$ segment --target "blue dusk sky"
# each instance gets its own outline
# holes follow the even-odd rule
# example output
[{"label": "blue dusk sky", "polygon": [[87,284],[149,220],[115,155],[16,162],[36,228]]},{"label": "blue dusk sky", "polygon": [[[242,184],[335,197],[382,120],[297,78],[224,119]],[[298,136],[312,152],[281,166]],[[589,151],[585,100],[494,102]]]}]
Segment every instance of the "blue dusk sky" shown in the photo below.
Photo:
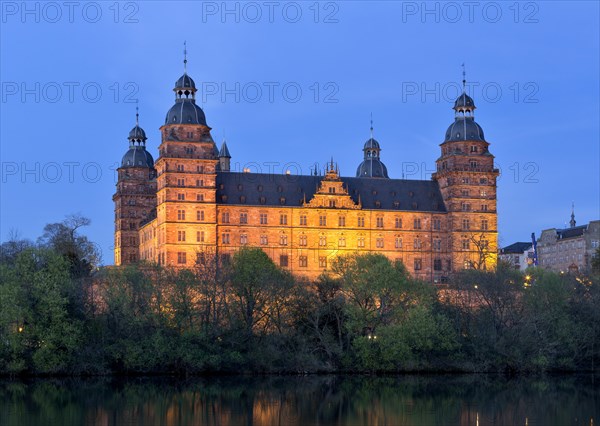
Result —
[{"label": "blue dusk sky", "polygon": [[127,134],[135,123],[136,99],[140,110],[140,123],[148,135],[148,149],[156,159],[160,128],[174,100],[173,84],[183,72],[183,40],[187,40],[188,72],[200,90],[197,97],[219,146],[225,136],[232,155],[232,168],[309,174],[312,166],[334,158],[344,176],[353,176],[363,156],[362,145],[368,139],[371,113],[374,121],[374,135],[383,148],[382,157],[392,178],[430,179],[447,128],[453,121],[452,103],[459,93],[465,63],[468,91],[477,105],[475,117],[483,129],[502,174],[497,183],[500,245],[529,240],[530,233],[567,224],[574,201],[578,225],[600,217],[600,109],[599,2],[396,2],[392,1],[288,2],[16,2],[1,2],[0,78],[2,86],[0,129],[1,149],[0,237],[4,241],[14,229],[24,238],[37,239],[46,223],[61,221],[67,214],[80,213],[93,221],[85,233],[101,247],[104,264],[112,264],[115,170],[128,147]]}]

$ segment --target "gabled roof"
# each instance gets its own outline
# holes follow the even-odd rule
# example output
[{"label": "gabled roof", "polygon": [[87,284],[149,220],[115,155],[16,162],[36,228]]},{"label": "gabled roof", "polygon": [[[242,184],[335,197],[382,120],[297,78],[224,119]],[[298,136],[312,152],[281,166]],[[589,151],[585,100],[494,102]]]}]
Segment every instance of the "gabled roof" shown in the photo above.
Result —
[{"label": "gabled roof", "polygon": [[501,249],[501,253],[504,254],[521,254],[528,250],[532,247],[532,243],[530,242],[517,242]]},{"label": "gabled roof", "polygon": [[[322,176],[285,175],[229,172],[219,172],[217,176],[217,203],[221,204],[242,205],[257,205],[289,207],[301,207],[313,197],[319,186]],[[437,182],[433,181],[367,178],[341,177],[344,186],[348,189],[348,193],[355,203],[360,203],[364,209],[373,209],[407,211],[446,212],[445,206]]]}]

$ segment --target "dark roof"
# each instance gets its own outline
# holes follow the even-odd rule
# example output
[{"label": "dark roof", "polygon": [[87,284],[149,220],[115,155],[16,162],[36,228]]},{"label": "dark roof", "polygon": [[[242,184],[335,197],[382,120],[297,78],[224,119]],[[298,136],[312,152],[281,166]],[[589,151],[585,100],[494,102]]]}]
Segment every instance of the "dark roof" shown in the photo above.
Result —
[{"label": "dark roof", "polygon": [[147,139],[145,132],[139,125],[136,125],[130,132],[128,138],[130,140],[146,141]]},{"label": "dark roof", "polygon": [[[285,175],[227,172],[219,172],[217,176],[217,202],[221,204],[244,205],[258,205],[300,207],[304,201],[309,202],[317,190],[323,177],[319,176]],[[438,184],[434,181],[341,177],[341,179],[349,194],[356,204],[360,200],[364,209],[441,212],[446,212]]]},{"label": "dark roof", "polygon": [[501,249],[501,252],[504,254],[515,253],[513,254],[522,253],[531,248],[532,244],[532,242],[517,242]]},{"label": "dark roof", "polygon": [[445,137],[445,142],[452,141],[464,141],[468,140],[477,141],[485,141],[482,128],[475,122],[473,117],[457,117],[454,123],[451,124],[447,130]]},{"label": "dark roof", "polygon": [[219,157],[230,158],[231,158],[231,156],[226,143],[224,140],[220,150],[218,154]]},{"label": "dark roof", "polygon": [[578,237],[583,235],[587,227],[587,225],[580,225],[582,226],[570,227],[572,228],[558,229],[557,232],[557,238],[561,239]]},{"label": "dark roof", "polygon": [[165,124],[198,124],[206,126],[206,120],[205,115],[201,108],[195,103],[195,100],[187,98],[180,99],[177,99],[175,105],[173,105],[166,115]]},{"label": "dark roof", "polygon": [[187,88],[194,89],[196,88],[194,80],[185,73],[176,81],[175,86],[175,90],[179,89],[183,89]]},{"label": "dark roof", "polygon": [[154,161],[152,155],[146,150],[144,146],[133,146],[126,152],[122,159],[121,167],[145,167],[150,168],[154,167]]},{"label": "dark roof", "polygon": [[464,92],[456,99],[454,109],[465,107],[475,107],[473,99]]},{"label": "dark roof", "polygon": [[367,158],[357,167],[356,177],[379,178],[389,178],[386,166],[383,163],[380,159],[375,157]]},{"label": "dark roof", "polygon": [[372,149],[380,149],[380,145],[378,141],[371,137],[370,139],[369,139],[365,142],[363,150]]}]

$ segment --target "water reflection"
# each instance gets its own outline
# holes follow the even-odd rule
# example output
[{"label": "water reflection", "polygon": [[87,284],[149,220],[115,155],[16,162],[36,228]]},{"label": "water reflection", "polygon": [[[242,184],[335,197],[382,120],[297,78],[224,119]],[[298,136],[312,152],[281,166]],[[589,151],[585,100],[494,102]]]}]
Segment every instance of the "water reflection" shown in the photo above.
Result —
[{"label": "water reflection", "polygon": [[4,426],[21,425],[190,425],[425,425],[592,425],[600,410],[598,386],[592,377],[569,376],[563,377],[507,379],[494,376],[433,376],[369,377],[268,377],[264,378],[232,377],[181,379],[126,379],[60,380],[0,381],[0,424]]}]

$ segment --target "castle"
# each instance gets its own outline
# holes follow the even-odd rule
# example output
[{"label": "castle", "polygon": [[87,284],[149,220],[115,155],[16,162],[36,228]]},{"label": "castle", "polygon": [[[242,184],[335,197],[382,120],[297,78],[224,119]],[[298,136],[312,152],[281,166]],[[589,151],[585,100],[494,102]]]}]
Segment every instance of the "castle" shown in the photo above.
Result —
[{"label": "castle", "polygon": [[295,274],[315,278],[329,268],[335,256],[357,252],[374,252],[383,254],[392,260],[401,260],[415,277],[434,282],[445,282],[452,272],[466,268],[488,269],[496,263],[497,237],[496,179],[499,173],[481,127],[474,120],[475,103],[464,91],[454,103],[455,118],[446,132],[431,180],[390,179],[380,155],[380,143],[371,136],[363,146],[363,158],[354,177],[342,177],[332,160],[323,172],[309,175],[267,174],[230,171],[231,155],[225,141],[219,150],[213,139],[204,112],[196,103],[196,84],[184,69],[184,74],[175,82],[175,104],[167,111],[156,164],[145,146],[147,138],[136,117],[136,124],[129,134],[129,149],[122,158],[114,200],[115,206],[115,265],[146,261],[171,266],[192,268],[198,259],[209,253],[220,261],[224,261],[242,246],[260,247],[279,265]]}]

